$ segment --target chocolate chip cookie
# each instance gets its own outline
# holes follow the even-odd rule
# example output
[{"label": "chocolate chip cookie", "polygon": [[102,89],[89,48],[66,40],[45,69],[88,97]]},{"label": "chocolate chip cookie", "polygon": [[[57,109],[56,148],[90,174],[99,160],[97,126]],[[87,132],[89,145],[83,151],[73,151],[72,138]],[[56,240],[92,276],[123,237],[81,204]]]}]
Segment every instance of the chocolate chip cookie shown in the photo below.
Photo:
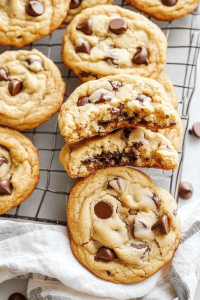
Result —
[{"label": "chocolate chip cookie", "polygon": [[106,280],[116,283],[133,283],[145,280],[155,273],[171,259],[179,243],[181,228],[180,218],[177,212],[177,203],[169,193],[155,185],[151,179],[143,173],[134,169],[125,167],[116,167],[97,171],[91,175],[79,181],[73,186],[68,200],[67,211],[68,228],[72,252],[83,265],[96,275]]},{"label": "chocolate chip cookie", "polygon": [[139,76],[123,75],[105,77],[101,79],[87,82],[78,87],[70,96],[66,102],[62,105],[60,113],[58,117],[59,125],[61,133],[65,138],[66,142],[70,144],[75,143],[87,138],[98,135],[104,135],[118,128],[125,127],[136,127],[140,126],[154,130],[172,127],[176,125],[177,114],[163,88],[157,81]]},{"label": "chocolate chip cookie", "polygon": [[54,1],[48,0],[5,0],[0,0],[0,44],[3,45],[9,45],[17,47],[22,47],[31,43],[49,34],[60,26],[62,22],[66,16],[69,6],[71,0],[58,0]]},{"label": "chocolate chip cookie", "polygon": [[165,66],[166,62],[167,41],[165,36],[158,26],[146,18],[137,13],[120,7],[116,5],[102,5],[86,9],[72,20],[66,30],[63,37],[62,52],[62,57],[63,61],[79,78],[83,82],[110,75],[121,74],[138,75],[155,78],[161,73]]},{"label": "chocolate chip cookie", "polygon": [[40,174],[39,167],[38,152],[31,142],[27,137],[15,130],[3,127],[0,127],[0,215],[12,209],[28,198],[32,193],[38,183]]},{"label": "chocolate chip cookie", "polygon": [[20,50],[16,51],[7,51],[0,55],[0,124],[2,125],[11,127],[18,130],[24,130],[34,128],[51,118],[60,108],[62,104],[65,91],[65,84],[57,67],[53,62],[36,49],[31,50],[33,51]]},{"label": "chocolate chip cookie", "polygon": [[123,0],[128,4],[129,4],[135,8],[147,14],[147,15],[159,20],[167,21],[171,21],[175,19],[183,17],[188,14],[192,12],[197,6],[199,2],[199,0],[142,0],[144,1],[138,0]]},{"label": "chocolate chip cookie", "polygon": [[68,13],[66,18],[64,21],[64,23],[68,24],[74,17],[75,16],[83,10],[87,8],[89,8],[98,5],[111,4],[115,1],[113,0],[71,0]]},{"label": "chocolate chip cookie", "polygon": [[165,91],[170,99],[172,104],[175,109],[177,109],[178,105],[178,100],[175,92],[174,87],[169,76],[166,74],[162,72],[157,78],[156,80],[162,85]]},{"label": "chocolate chip cookie", "polygon": [[72,177],[84,177],[95,171],[95,170],[113,166],[124,166],[126,165],[145,168],[157,168],[167,170],[175,169],[178,165],[178,154],[172,145],[170,141],[161,134],[150,131],[143,128],[124,128],[111,133],[104,137],[99,138],[95,138],[75,146],[74,148],[66,144],[63,148],[60,154],[60,160],[68,174]]}]

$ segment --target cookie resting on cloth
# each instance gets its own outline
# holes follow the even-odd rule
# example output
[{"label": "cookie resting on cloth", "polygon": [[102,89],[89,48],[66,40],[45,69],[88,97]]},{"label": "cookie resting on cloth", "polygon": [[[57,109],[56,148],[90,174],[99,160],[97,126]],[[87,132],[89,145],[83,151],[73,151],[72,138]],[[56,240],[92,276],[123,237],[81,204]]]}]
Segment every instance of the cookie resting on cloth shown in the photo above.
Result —
[{"label": "cookie resting on cloth", "polygon": [[154,184],[152,180],[145,174],[131,168],[121,167],[99,170],[87,177],[79,181],[73,186],[68,200],[67,211],[68,228],[72,252],[83,265],[96,275],[103,279],[116,283],[133,283],[145,280],[155,273],[173,257],[175,251],[178,246],[181,232],[181,224],[177,208],[177,203],[168,192]]},{"label": "cookie resting on cloth", "polygon": [[38,151],[27,137],[15,130],[3,127],[0,127],[0,215],[12,209],[17,206],[31,195],[39,181],[40,173],[39,166]]}]

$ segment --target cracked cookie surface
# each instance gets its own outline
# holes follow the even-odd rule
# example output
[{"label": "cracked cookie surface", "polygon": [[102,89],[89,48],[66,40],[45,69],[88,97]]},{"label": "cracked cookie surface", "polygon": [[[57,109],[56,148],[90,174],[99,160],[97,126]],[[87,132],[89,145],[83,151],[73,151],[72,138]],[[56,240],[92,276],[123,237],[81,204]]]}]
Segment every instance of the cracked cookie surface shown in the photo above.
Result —
[{"label": "cracked cookie surface", "polygon": [[65,84],[57,67],[53,62],[36,49],[29,51],[24,50],[12,51],[7,51],[0,55],[0,124],[2,125],[11,127],[18,130],[23,130],[35,128],[49,119],[59,110],[62,104],[65,91]]},{"label": "cracked cookie surface", "polygon": [[60,130],[67,143],[71,144],[96,135],[105,135],[109,132],[122,127],[134,127],[141,126],[153,130],[161,129],[176,126],[177,114],[162,86],[157,81],[143,77],[127,75],[117,75],[115,76],[110,76],[97,80],[88,82],[83,84],[76,89],[62,106],[58,118]]},{"label": "cracked cookie surface", "polygon": [[150,16],[154,17],[156,19],[166,21],[170,21],[183,17],[188,14],[194,11],[197,6],[199,2],[199,0],[142,0],[144,1],[136,0],[124,0],[126,3],[143,12]]},{"label": "cracked cookie surface", "polygon": [[31,43],[36,40],[41,38],[49,34],[59,27],[66,16],[69,6],[70,0],[42,0],[38,1],[28,0],[1,0],[0,5],[0,45],[9,45],[18,47],[22,47]]},{"label": "cracked cookie surface", "polygon": [[177,212],[177,204],[171,195],[166,191],[156,186],[148,176],[141,172],[131,168],[121,167],[116,167],[97,171],[91,175],[79,181],[73,186],[68,200],[67,211],[68,228],[71,247],[72,251],[79,261],[87,267],[92,272],[96,275],[106,280],[117,283],[132,283],[145,280],[156,272],[171,259],[178,245],[181,231],[181,225],[179,216]]},{"label": "cracked cookie surface", "polygon": [[31,195],[35,188],[38,183],[40,174],[39,165],[38,152],[32,143],[27,137],[20,133],[12,129],[0,127],[0,215],[12,209],[17,206]]},{"label": "cracked cookie surface", "polygon": [[115,5],[100,5],[85,10],[74,18],[67,28],[63,36],[62,53],[63,62],[78,76],[80,80],[84,82],[90,80],[97,79],[106,76],[118,74],[128,74],[137,75],[155,78],[161,73],[165,66],[166,62],[167,41],[165,36],[158,26],[139,14]]}]

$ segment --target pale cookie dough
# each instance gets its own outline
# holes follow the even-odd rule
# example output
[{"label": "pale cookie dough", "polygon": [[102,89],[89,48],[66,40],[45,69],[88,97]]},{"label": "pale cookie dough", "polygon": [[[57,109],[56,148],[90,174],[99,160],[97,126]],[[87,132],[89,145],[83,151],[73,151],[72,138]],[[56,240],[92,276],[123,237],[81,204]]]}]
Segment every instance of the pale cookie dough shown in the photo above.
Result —
[{"label": "pale cookie dough", "polygon": [[123,0],[128,4],[139,10],[156,19],[166,21],[170,21],[183,17],[188,14],[194,11],[198,4],[200,0],[141,0]]},{"label": "pale cookie dough", "polygon": [[66,19],[65,18],[64,23],[68,24],[74,17],[75,16],[83,10],[87,8],[89,8],[98,5],[112,4],[115,0],[71,0],[70,2],[69,11],[68,11]]},{"label": "pale cookie dough", "polygon": [[60,160],[68,174],[73,178],[80,177],[84,177],[95,171],[95,170],[113,166],[130,166],[146,168],[157,168],[167,170],[178,168],[178,154],[172,145],[170,141],[161,134],[150,131],[143,128],[123,128],[111,133],[104,137],[96,138],[90,140],[79,144],[74,147],[71,147],[66,144],[61,151],[60,156]]},{"label": "pale cookie dough", "polygon": [[69,6],[70,0],[4,0],[0,0],[0,44],[3,45],[9,45],[17,47],[22,47],[31,43],[49,34],[59,27],[66,16]]},{"label": "pale cookie dough", "polygon": [[181,224],[179,216],[177,212],[177,204],[173,198],[168,192],[154,184],[152,180],[145,174],[132,168],[120,167],[116,167],[97,171],[91,175],[79,181],[73,186],[68,200],[67,211],[68,228],[71,247],[72,251],[79,261],[92,272],[103,279],[116,283],[133,283],[145,280],[156,272],[168,262],[173,256],[175,251],[178,246],[181,232]]},{"label": "pale cookie dough", "polygon": [[101,79],[85,83],[78,87],[70,96],[66,102],[62,105],[58,120],[61,133],[65,138],[66,142],[70,144],[75,143],[87,138],[98,135],[105,135],[115,129],[122,127],[136,127],[141,126],[153,130],[161,129],[176,126],[177,114],[162,86],[157,81],[139,76],[123,75],[105,77]]},{"label": "pale cookie dough", "polygon": [[159,27],[143,16],[134,12],[120,7],[116,5],[102,5],[86,9],[72,20],[66,30],[63,37],[62,52],[62,57],[63,61],[79,78],[83,82],[100,78],[109,75],[121,74],[137,75],[155,78],[162,72],[166,64],[167,39]]},{"label": "pale cookie dough", "polygon": [[17,206],[31,195],[39,181],[40,173],[39,165],[38,152],[32,143],[27,137],[20,133],[12,129],[0,127],[0,215],[12,209]]},{"label": "pale cookie dough", "polygon": [[168,75],[162,72],[157,78],[156,80],[162,85],[169,98],[170,99],[172,104],[175,109],[177,109],[178,105],[178,100],[175,92],[174,87],[171,81],[171,80]]},{"label": "pale cookie dough", "polygon": [[35,128],[49,119],[59,110],[62,104],[65,91],[65,84],[57,67],[53,62],[36,49],[30,51],[21,50],[15,51],[7,51],[0,55],[0,124],[2,125],[11,127],[18,130],[23,130]]}]

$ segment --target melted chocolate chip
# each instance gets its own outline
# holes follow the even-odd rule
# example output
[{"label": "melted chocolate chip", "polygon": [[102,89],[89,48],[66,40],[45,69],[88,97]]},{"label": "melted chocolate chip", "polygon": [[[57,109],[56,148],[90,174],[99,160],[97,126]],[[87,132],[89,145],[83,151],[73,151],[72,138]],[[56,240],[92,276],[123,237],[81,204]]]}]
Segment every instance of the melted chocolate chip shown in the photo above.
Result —
[{"label": "melted chocolate chip", "polygon": [[189,133],[195,135],[195,136],[200,138],[200,122],[197,122],[193,125],[192,130],[189,130]]},{"label": "melted chocolate chip", "polygon": [[153,200],[155,204],[157,209],[159,209],[161,205],[160,199],[158,197],[154,192],[152,199]]},{"label": "melted chocolate chip", "polygon": [[124,134],[125,138],[127,138],[128,139],[132,131],[130,128],[124,128]]},{"label": "melted chocolate chip", "polygon": [[41,66],[42,68],[44,65],[44,64],[42,60],[39,56],[34,55],[30,55],[29,58],[28,56],[26,60],[25,60],[30,67],[34,62],[38,62]]},{"label": "melted chocolate chip", "polygon": [[76,27],[77,30],[81,31],[87,35],[91,35],[92,33],[92,20],[90,19],[88,19],[86,20]]},{"label": "melted chocolate chip", "polygon": [[102,104],[108,101],[111,101],[112,100],[112,96],[106,93],[102,93],[99,98],[99,99],[95,101],[95,104]]},{"label": "melted chocolate chip", "polygon": [[109,82],[111,85],[114,91],[117,92],[119,89],[120,88],[122,87],[122,82],[116,81],[109,81]]},{"label": "melted chocolate chip", "polygon": [[121,114],[121,109],[116,107],[112,107],[114,108],[108,108],[109,112],[110,110],[111,115],[118,116]]},{"label": "melted chocolate chip", "polygon": [[13,293],[13,294],[9,296],[8,300],[26,300],[26,297],[24,296],[20,293]]},{"label": "melted chocolate chip", "polygon": [[13,97],[14,96],[16,95],[22,90],[23,84],[21,81],[16,80],[12,80],[11,82],[10,80],[8,87],[9,91]]},{"label": "melted chocolate chip", "polygon": [[104,60],[109,63],[110,62],[114,65],[119,65],[115,62],[120,60],[117,58],[119,57],[115,57],[109,56],[104,59]]},{"label": "melted chocolate chip", "polygon": [[166,6],[174,6],[177,2],[179,0],[161,0],[162,4]]},{"label": "melted chocolate chip", "polygon": [[145,247],[146,251],[149,250],[149,245],[147,244],[131,244],[131,247],[133,247],[137,249],[144,249]]},{"label": "melted chocolate chip", "polygon": [[27,14],[31,16],[36,17],[42,15],[44,12],[44,7],[42,3],[38,1],[32,0],[31,0],[27,2],[25,9]]},{"label": "melted chocolate chip", "polygon": [[117,189],[121,190],[121,192],[124,186],[124,180],[120,177],[116,177],[108,181],[107,189],[116,189],[114,188],[116,184],[117,188]]},{"label": "melted chocolate chip", "polygon": [[[137,99],[142,106],[144,102],[149,101],[147,102],[151,101],[152,102],[152,98],[143,94],[139,95],[138,95],[136,99],[136,101]],[[149,100],[150,98],[151,100]]]},{"label": "melted chocolate chip", "polygon": [[71,0],[70,7],[68,8],[73,9],[75,9],[80,6],[81,2],[81,0]]},{"label": "melted chocolate chip", "polygon": [[137,50],[138,50],[134,56],[132,60],[133,63],[138,64],[143,64],[147,65],[149,64],[148,53],[145,47],[138,47]]},{"label": "melted chocolate chip", "polygon": [[0,157],[0,168],[3,164],[7,164],[8,162],[8,160],[6,158]]},{"label": "melted chocolate chip", "polygon": [[0,69],[0,81],[9,81],[9,79],[7,73],[4,69]]},{"label": "melted chocolate chip", "polygon": [[109,24],[109,30],[114,33],[118,35],[124,33],[127,29],[126,23],[123,19],[119,18],[112,20]]},{"label": "melted chocolate chip", "polygon": [[194,192],[193,185],[192,187],[191,183],[187,182],[181,182],[179,183],[178,192],[178,196],[184,199],[188,199],[191,198],[192,194],[193,196],[193,190]]},{"label": "melted chocolate chip", "polygon": [[111,261],[116,258],[116,254],[115,254],[114,250],[111,249],[103,246],[104,247],[99,248],[99,249],[95,257],[94,256],[95,261],[101,260],[106,261]]},{"label": "melted chocolate chip", "polygon": [[0,183],[0,195],[11,195],[12,191],[11,190],[11,182],[7,180],[1,180]]},{"label": "melted chocolate chip", "polygon": [[91,48],[92,48],[89,42],[85,41],[81,44],[82,45],[76,47],[76,52],[79,53],[83,53],[90,54]]},{"label": "melted chocolate chip", "polygon": [[153,230],[157,230],[160,231],[161,234],[168,234],[170,232],[170,228],[169,221],[167,215],[164,215],[160,217],[157,222],[153,225],[151,229]]},{"label": "melted chocolate chip", "polygon": [[84,97],[80,97],[78,100],[77,104],[78,108],[79,106],[83,106],[89,103],[90,103],[89,97],[87,96],[82,96]]},{"label": "melted chocolate chip", "polygon": [[101,201],[97,203],[94,207],[94,211],[96,216],[101,219],[107,219],[111,217],[113,213],[113,208],[111,204],[107,202],[103,201]]}]

